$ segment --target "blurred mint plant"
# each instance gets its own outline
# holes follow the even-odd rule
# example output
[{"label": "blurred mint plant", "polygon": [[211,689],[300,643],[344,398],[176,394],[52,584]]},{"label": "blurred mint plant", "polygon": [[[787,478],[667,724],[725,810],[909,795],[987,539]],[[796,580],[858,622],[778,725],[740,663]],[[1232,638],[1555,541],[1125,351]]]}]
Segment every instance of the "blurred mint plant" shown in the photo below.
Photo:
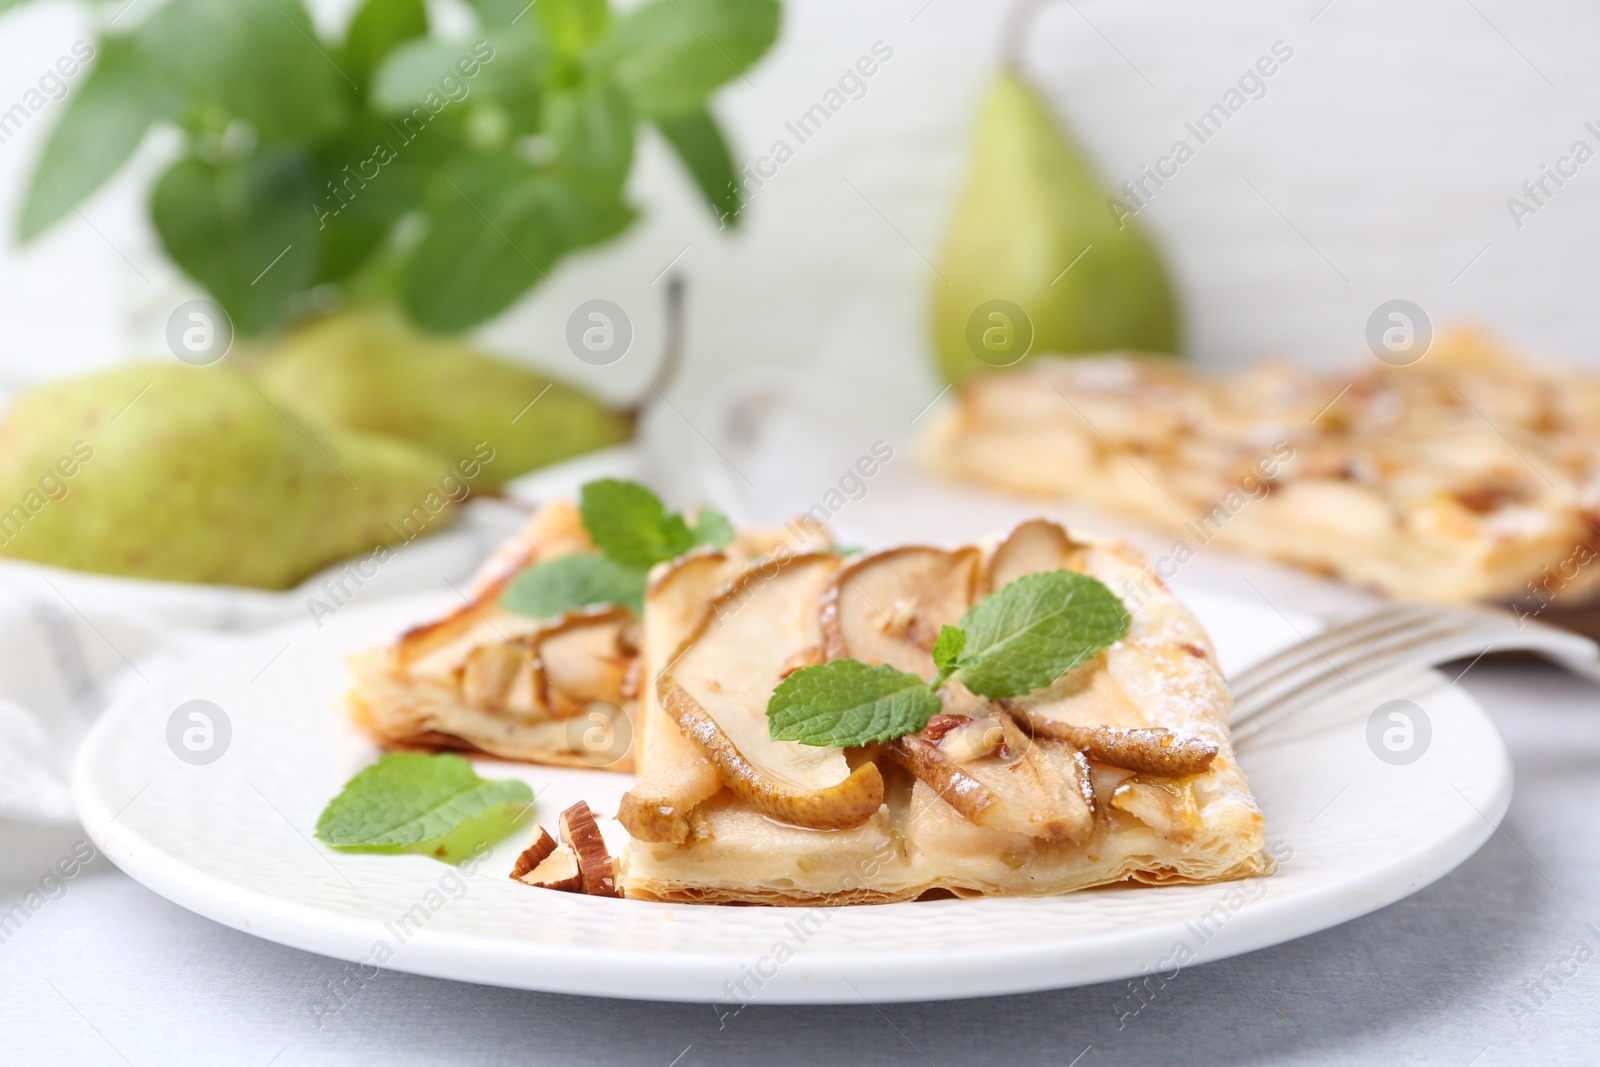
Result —
[{"label": "blurred mint plant", "polygon": [[184,132],[184,150],[157,181],[150,200],[151,217],[168,256],[225,307],[241,334],[262,334],[290,324],[314,307],[313,292],[324,286],[394,298],[417,324],[436,331],[462,330],[503,311],[545,276],[564,255],[620,235],[637,217],[624,192],[639,122],[652,124],[670,145],[719,219],[735,225],[740,207],[729,147],[706,102],[715,90],[757,62],[777,36],[777,0],[652,0],[615,14],[603,0],[469,0],[478,28],[458,41],[433,37],[424,0],[364,0],[339,43],[319,38],[301,0],[168,0],[135,28],[104,34],[97,43],[97,61],[49,138],[21,207],[20,237],[30,241],[67,214],[126,163],[152,125],[173,124]]}]

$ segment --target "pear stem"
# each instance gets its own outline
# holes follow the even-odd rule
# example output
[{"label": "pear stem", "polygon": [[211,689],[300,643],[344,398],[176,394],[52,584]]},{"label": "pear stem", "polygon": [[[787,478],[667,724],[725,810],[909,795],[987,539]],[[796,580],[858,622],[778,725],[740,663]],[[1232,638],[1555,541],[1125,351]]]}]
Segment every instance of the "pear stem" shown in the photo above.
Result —
[{"label": "pear stem", "polygon": [[682,276],[676,272],[668,276],[666,289],[664,338],[661,358],[656,369],[639,400],[624,412],[635,424],[653,402],[653,396],[662,396],[675,379],[682,365],[684,342],[684,297],[685,283]]},{"label": "pear stem", "polygon": [[1001,41],[1001,64],[1006,70],[1015,73],[1022,69],[1023,54],[1029,31],[1044,0],[1013,0],[1004,20]]}]

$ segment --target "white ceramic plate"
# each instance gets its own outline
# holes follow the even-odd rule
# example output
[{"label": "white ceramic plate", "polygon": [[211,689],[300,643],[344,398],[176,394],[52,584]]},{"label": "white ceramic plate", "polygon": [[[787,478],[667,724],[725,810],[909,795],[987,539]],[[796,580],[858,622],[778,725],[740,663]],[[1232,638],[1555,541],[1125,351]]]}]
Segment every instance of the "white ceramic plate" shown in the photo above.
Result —
[{"label": "white ceramic plate", "polygon": [[[321,807],[376,752],[333,708],[345,684],[343,655],[447,608],[448,594],[393,600],[269,632],[183,664],[103,716],[84,745],[75,772],[75,799],[90,836],[119,867],[160,894],[209,918],[268,939],[346,960],[475,982],[581,994],[723,1003],[923,1000],[1038,990],[1134,976],[1224,957],[1299,937],[1382,907],[1437,879],[1469,856],[1490,834],[1510,802],[1508,754],[1488,717],[1466,694],[1425,671],[1240,753],[1281,866],[1268,879],[1195,887],[1112,889],[1041,899],[954,900],[810,910],[668,905],[541,892],[506,878],[522,839],[507,841],[469,875],[420,856],[335,855],[310,836]],[[1263,606],[1191,596],[1232,670],[1293,639],[1288,621]],[[577,798],[610,813],[630,779],[613,773],[523,767],[485,760],[479,769],[491,778],[517,775],[534,786],[543,823]],[[1407,766],[1385,764],[1367,745],[1367,719],[1379,701],[1405,695],[1423,708],[1433,730],[1425,755]],[[176,707],[195,698],[223,708],[232,737],[216,733],[214,762],[194,766],[177,758],[167,736]],[[616,846],[626,838],[619,825],[606,824]]]}]

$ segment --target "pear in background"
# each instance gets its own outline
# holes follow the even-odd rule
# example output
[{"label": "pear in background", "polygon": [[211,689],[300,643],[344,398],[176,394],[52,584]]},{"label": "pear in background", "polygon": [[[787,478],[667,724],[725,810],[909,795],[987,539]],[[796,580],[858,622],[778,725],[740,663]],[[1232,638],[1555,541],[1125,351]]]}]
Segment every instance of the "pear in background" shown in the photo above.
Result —
[{"label": "pear in background", "polygon": [[404,438],[433,452],[448,464],[472,455],[483,441],[494,450],[494,461],[484,465],[475,486],[489,489],[530,470],[628,439],[633,421],[574,388],[476,350],[461,339],[420,334],[394,312],[380,308],[360,308],[330,315],[300,328],[269,351],[255,372],[262,386],[297,413],[329,425]]},{"label": "pear in background", "polygon": [[292,423],[246,377],[227,369],[141,364],[40,387],[19,398],[0,423],[0,555],[88,571],[150,579],[286,588],[337,560],[443,528],[451,519],[451,497],[464,492],[456,473],[430,454],[400,441]]},{"label": "pear in background", "polygon": [[[1116,218],[1109,205],[1110,196],[1034,87],[1011,65],[989,87],[979,109],[970,171],[954,217],[933,289],[935,347],[941,373],[953,383],[990,366],[1008,365],[1028,353],[1072,353],[1127,349],[1171,353],[1179,348],[1179,315],[1173,288],[1158,254],[1131,217]],[[990,301],[1004,301],[1021,308],[1031,322],[1031,345],[1025,322],[1013,323],[1003,306],[997,319]],[[981,360],[974,350],[978,344],[989,350]]]}]

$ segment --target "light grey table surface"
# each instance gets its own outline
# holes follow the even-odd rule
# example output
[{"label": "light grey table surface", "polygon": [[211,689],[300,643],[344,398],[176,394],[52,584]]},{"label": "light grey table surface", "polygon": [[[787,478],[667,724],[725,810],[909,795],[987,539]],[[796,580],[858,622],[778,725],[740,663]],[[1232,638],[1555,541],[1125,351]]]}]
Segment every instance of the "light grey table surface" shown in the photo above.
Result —
[{"label": "light grey table surface", "polygon": [[[616,1001],[522,992],[385,972],[360,990],[347,1008],[318,1028],[311,1009],[343,963],[253,938],[183,911],[97,858],[0,946],[0,1062],[8,1064],[279,1064],[602,1064],[683,1067],[711,1064],[1052,1064],[1292,1063],[1583,1064],[1600,1059],[1600,690],[1541,665],[1484,661],[1461,682],[1493,712],[1515,756],[1516,793],[1504,825],[1472,859],[1431,887],[1372,915],[1294,942],[1183,972],[1135,1016],[1126,1017],[1126,983],[962,1002],[821,1007],[750,1007],[726,1019],[712,1006]],[[0,901],[15,901],[80,835],[12,828],[0,832],[5,858]]]}]

